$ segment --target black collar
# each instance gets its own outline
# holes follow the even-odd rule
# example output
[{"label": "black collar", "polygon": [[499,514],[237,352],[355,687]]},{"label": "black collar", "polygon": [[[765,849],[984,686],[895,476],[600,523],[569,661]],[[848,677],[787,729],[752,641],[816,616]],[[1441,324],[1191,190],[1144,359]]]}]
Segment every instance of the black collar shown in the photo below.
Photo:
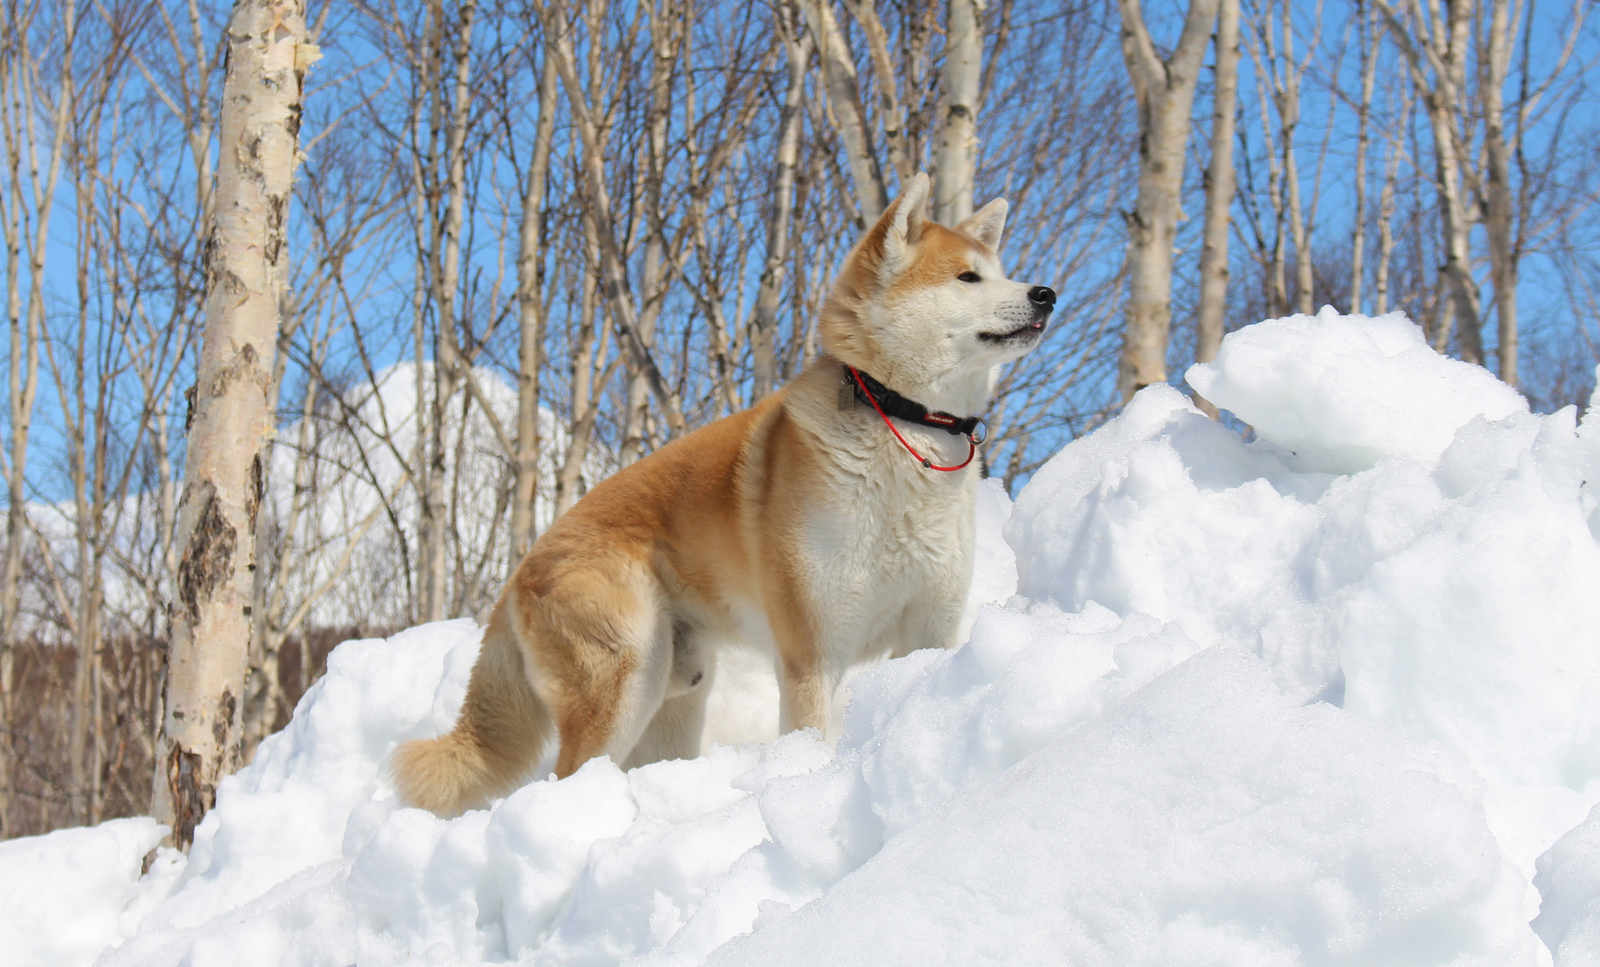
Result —
[{"label": "black collar", "polygon": [[[848,366],[845,381],[850,384],[857,399],[870,406],[874,403],[884,414],[909,422],[943,430],[953,435],[971,435],[981,421],[980,416],[958,417],[947,413],[929,410],[924,405],[897,394],[865,372]],[[850,377],[852,373],[860,375],[860,384]],[[863,385],[872,396],[863,393]]]}]

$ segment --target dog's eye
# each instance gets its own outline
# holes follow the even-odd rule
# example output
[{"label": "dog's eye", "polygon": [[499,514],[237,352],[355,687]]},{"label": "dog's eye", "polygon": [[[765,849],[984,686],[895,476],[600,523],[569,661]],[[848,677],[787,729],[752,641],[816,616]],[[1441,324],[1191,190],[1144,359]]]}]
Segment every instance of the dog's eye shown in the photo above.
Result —
[{"label": "dog's eye", "polygon": [[958,280],[966,283],[977,283],[982,281],[981,277],[975,272],[969,270],[961,273],[957,277]]}]

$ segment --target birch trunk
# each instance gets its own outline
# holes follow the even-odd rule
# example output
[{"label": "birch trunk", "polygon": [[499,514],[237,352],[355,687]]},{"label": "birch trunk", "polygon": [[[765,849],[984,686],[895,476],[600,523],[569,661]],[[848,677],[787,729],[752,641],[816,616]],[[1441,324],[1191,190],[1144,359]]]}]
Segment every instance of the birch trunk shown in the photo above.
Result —
[{"label": "birch trunk", "polygon": [[[443,223],[430,245],[432,296],[437,315],[435,336],[427,483],[424,492],[424,518],[430,530],[423,570],[423,596],[425,620],[440,621],[447,616],[449,601],[448,561],[447,448],[445,437],[448,408],[460,384],[462,365],[458,343],[456,302],[461,258],[461,238],[465,201],[466,135],[471,104],[470,73],[471,37],[478,7],[473,0],[464,0],[459,9],[460,24],[453,53],[455,67],[447,122],[445,204]],[[442,32],[443,9],[438,6],[435,16]]]},{"label": "birch trunk", "polygon": [[1157,53],[1141,11],[1140,0],[1119,0],[1122,51],[1134,88],[1140,132],[1140,166],[1138,200],[1134,211],[1128,214],[1130,290],[1124,340],[1118,375],[1118,388],[1125,403],[1142,387],[1167,381],[1165,359],[1170,327],[1172,265],[1193,97],[1202,59],[1217,12],[1218,0],[1190,0],[1184,28],[1172,55],[1164,60]]},{"label": "birch trunk", "polygon": [[947,225],[958,224],[972,214],[977,154],[976,116],[979,105],[983,43],[981,9],[977,0],[948,0],[946,59],[942,71],[940,125],[936,143],[933,200],[935,220]]},{"label": "birch trunk", "polygon": [[[61,78],[53,113],[53,129],[46,170],[41,177],[38,145],[34,137],[35,100],[33,55],[29,46],[27,25],[18,19],[21,12],[15,7],[5,8],[7,32],[16,34],[0,54],[0,119],[6,140],[7,192],[5,213],[7,312],[9,338],[7,381],[11,435],[6,472],[7,501],[6,546],[0,572],[0,730],[0,834],[10,833],[9,812],[13,790],[10,753],[10,735],[22,549],[28,538],[26,471],[33,415],[39,383],[39,351],[45,316],[44,289],[50,222],[68,129],[75,103],[72,66],[76,27],[76,4],[68,0],[61,8],[63,35]],[[22,301],[18,268],[26,261],[30,286],[25,310]],[[27,237],[26,259],[22,246]]]},{"label": "birch trunk", "polygon": [[1415,36],[1387,0],[1375,0],[1406,61],[1427,112],[1434,145],[1434,173],[1445,262],[1440,274],[1448,295],[1449,310],[1441,319],[1434,345],[1441,348],[1448,346],[1451,326],[1455,328],[1463,360],[1481,365],[1484,359],[1481,341],[1481,295],[1470,270],[1470,220],[1460,184],[1459,115],[1462,110],[1461,93],[1465,78],[1466,45],[1471,41],[1474,12],[1473,0],[1459,0],[1448,7],[1448,19],[1442,23],[1434,16],[1431,27],[1417,0],[1408,5]]},{"label": "birch trunk", "polygon": [[777,384],[776,333],[779,301],[789,259],[796,167],[799,149],[805,81],[811,50],[809,38],[801,35],[792,3],[779,6],[780,32],[787,60],[787,84],[780,114],[776,153],[770,186],[771,210],[767,221],[766,258],[760,279],[750,336],[752,359],[754,399],[760,400],[773,391]]},{"label": "birch trunk", "polygon": [[517,265],[519,324],[518,411],[514,489],[511,513],[511,567],[531,548],[536,535],[536,507],[541,442],[540,431],[540,371],[543,355],[544,331],[544,309],[542,299],[544,248],[544,207],[556,110],[557,77],[553,62],[547,56],[542,67],[533,153],[529,169],[519,235],[520,251]]},{"label": "birch trunk", "polygon": [[1518,338],[1517,291],[1519,268],[1513,237],[1515,214],[1510,182],[1510,154],[1505,130],[1503,89],[1507,78],[1512,43],[1508,0],[1490,0],[1490,26],[1479,55],[1480,82],[1479,92],[1484,118],[1485,192],[1485,226],[1488,239],[1498,327],[1498,353],[1499,375],[1504,382],[1513,387],[1518,385]]},{"label": "birch trunk", "polygon": [[873,147],[873,142],[860,97],[856,72],[851,53],[832,11],[829,0],[799,0],[800,7],[817,46],[829,108],[828,114],[846,149],[855,192],[861,230],[876,222],[888,204],[885,182]]},{"label": "birch trunk", "polygon": [[[907,184],[916,174],[916,153],[907,136],[906,125],[906,111],[899,95],[900,72],[896,71],[888,50],[888,34],[878,13],[875,0],[845,0],[852,15],[861,26],[877,83],[880,122],[883,129],[891,163],[901,184]],[[907,80],[914,86],[918,79],[913,75]]]},{"label": "birch trunk", "polygon": [[269,397],[281,303],[287,281],[285,225],[298,146],[303,70],[317,55],[307,36],[300,0],[237,0],[227,30],[229,57],[224,86],[214,213],[208,231],[206,323],[189,428],[183,493],[179,503],[176,544],[181,548],[161,733],[158,740],[152,804],[156,818],[171,828],[170,840],[187,850],[196,826],[214,803],[217,783],[237,767],[241,740],[240,702],[250,647],[255,524],[264,488],[263,446],[272,429],[274,400]]},{"label": "birch trunk", "polygon": [[1295,139],[1300,118],[1300,81],[1305,65],[1295,63],[1292,5],[1285,0],[1280,7],[1285,76],[1278,100],[1281,129],[1281,145],[1284,157],[1283,166],[1292,241],[1295,247],[1297,286],[1297,308],[1300,313],[1309,315],[1315,311],[1313,263],[1301,194]]},{"label": "birch trunk", "polygon": [[557,476],[554,514],[558,517],[571,507],[581,495],[582,474],[597,413],[597,387],[604,385],[605,377],[596,378],[595,356],[604,358],[604,343],[596,354],[598,301],[597,282],[591,267],[599,263],[599,241],[591,219],[584,219],[584,230],[586,251],[581,282],[582,289],[579,327],[571,357],[572,417],[568,434],[568,447]]},{"label": "birch trunk", "polygon": [[[645,125],[647,158],[635,177],[642,176],[643,190],[637,193],[644,207],[637,221],[645,230],[637,330],[641,344],[653,353],[666,273],[665,250],[660,214],[662,207],[661,191],[666,174],[669,126],[671,121],[673,73],[682,39],[679,17],[669,3],[657,2],[650,19],[652,67],[649,84],[650,104]],[[630,361],[626,412],[619,458],[624,467],[643,457],[650,448],[649,376]],[[597,83],[599,45],[591,45],[591,104],[602,104]],[[598,16],[591,25],[591,37],[604,28]]]},{"label": "birch trunk", "polygon": [[[1236,192],[1236,176],[1233,160],[1233,149],[1240,49],[1239,32],[1239,0],[1220,0],[1216,38],[1216,74],[1211,137],[1211,157],[1205,180],[1206,206],[1201,260],[1196,359],[1202,363],[1215,359],[1224,334],[1227,290],[1230,279],[1228,249],[1232,205]],[[1218,416],[1215,406],[1197,395],[1196,403],[1213,418]]]},{"label": "birch trunk", "polygon": [[1355,166],[1355,221],[1352,244],[1350,311],[1359,314],[1364,310],[1365,252],[1367,205],[1366,175],[1370,138],[1370,115],[1375,83],[1379,39],[1381,35],[1374,31],[1369,9],[1359,0],[1357,6],[1358,27],[1360,32],[1361,82],[1360,100],[1357,106],[1358,118],[1357,152]]}]

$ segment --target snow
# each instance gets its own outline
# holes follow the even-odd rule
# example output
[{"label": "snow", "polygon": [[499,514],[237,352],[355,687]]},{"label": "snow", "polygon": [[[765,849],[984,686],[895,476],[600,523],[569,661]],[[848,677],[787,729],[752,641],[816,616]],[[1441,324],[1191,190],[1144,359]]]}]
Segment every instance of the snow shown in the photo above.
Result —
[{"label": "snow", "polygon": [[23,964],[179,965],[600,964],[1218,964],[1575,965],[1600,963],[1600,522],[1600,418],[1537,414],[1482,370],[1435,356],[1404,317],[1341,316],[1327,309],[1230,333],[1216,362],[1189,370],[1188,382],[1253,429],[1246,437],[1208,419],[1169,386],[1144,389],[1116,419],[1062,450],[1011,503],[994,483],[982,490],[967,644],[947,652],[925,651],[860,672],[841,697],[836,745],[811,732],[777,737],[769,657],[735,650],[719,666],[705,756],[624,771],[602,758],[563,781],[536,781],[485,810],[450,821],[397,806],[383,767],[396,743],[448,728],[459,707],[481,631],[464,620],[341,645],[287,727],[222,787],[188,858],[164,850],[139,874],[160,829],[140,818],[0,844],[0,949]]}]

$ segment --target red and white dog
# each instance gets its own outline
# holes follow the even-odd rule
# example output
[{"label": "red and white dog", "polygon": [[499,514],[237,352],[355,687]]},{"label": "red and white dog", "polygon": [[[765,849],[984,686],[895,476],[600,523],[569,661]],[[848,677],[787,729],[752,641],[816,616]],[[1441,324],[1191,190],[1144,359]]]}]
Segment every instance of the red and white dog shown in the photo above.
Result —
[{"label": "red and white dog", "polygon": [[919,174],[848,256],[822,312],[820,331],[825,352],[802,375],[755,406],[689,434],[599,484],[543,535],[516,570],[492,614],[458,723],[448,735],[404,744],[392,765],[404,801],[449,816],[506,794],[528,779],[553,734],[560,738],[555,773],[564,778],[593,756],[608,755],[626,767],[698,753],[717,640],[736,639],[772,646],[779,676],[782,729],[824,728],[831,696],[848,666],[864,660],[953,644],[972,572],[974,500],[980,470],[969,433],[991,397],[998,367],[1038,345],[1056,298],[1050,289],[1006,279],[997,254],[1008,206],[997,198],[954,229],[925,218],[928,178]]}]

